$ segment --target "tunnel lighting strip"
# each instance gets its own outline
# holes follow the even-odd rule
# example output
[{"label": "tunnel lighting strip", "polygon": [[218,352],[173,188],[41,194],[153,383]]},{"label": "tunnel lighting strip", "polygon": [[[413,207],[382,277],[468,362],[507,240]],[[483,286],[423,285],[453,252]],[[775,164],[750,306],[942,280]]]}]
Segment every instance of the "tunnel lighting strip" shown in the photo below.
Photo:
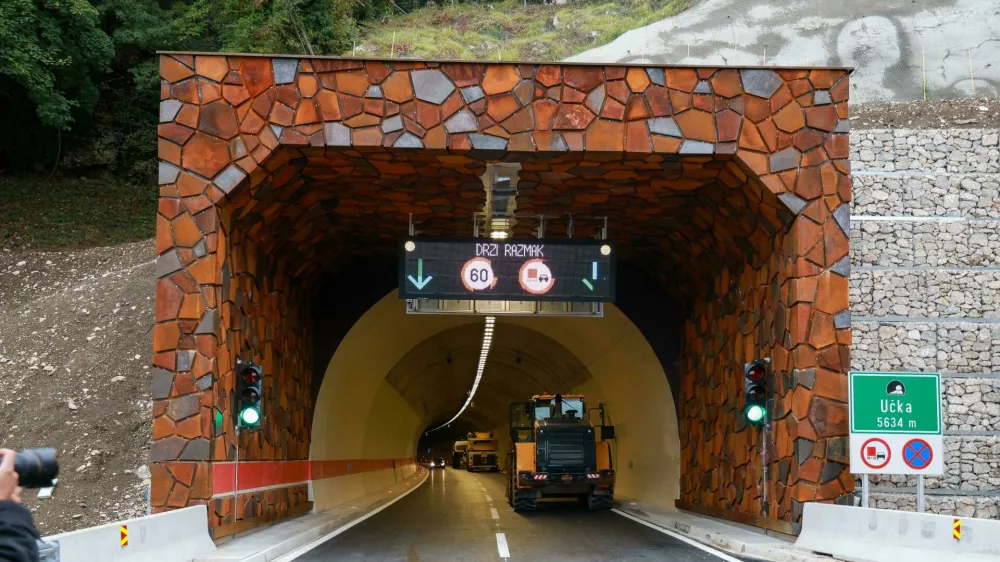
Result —
[{"label": "tunnel lighting strip", "polygon": [[486,319],[480,358],[477,367],[476,376],[467,398],[461,409],[448,421],[426,432],[427,433],[446,427],[459,418],[471,403],[476,393],[485,369],[487,359],[492,342],[495,322],[496,318],[492,316],[487,316]]}]

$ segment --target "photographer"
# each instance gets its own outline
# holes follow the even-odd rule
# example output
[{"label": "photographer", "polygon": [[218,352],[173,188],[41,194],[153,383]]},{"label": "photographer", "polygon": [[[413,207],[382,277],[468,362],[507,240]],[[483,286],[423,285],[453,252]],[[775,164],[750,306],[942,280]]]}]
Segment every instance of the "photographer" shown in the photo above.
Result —
[{"label": "photographer", "polygon": [[30,512],[20,504],[22,490],[19,486],[19,478],[15,468],[16,452],[6,449],[0,449],[0,562],[36,562],[38,558],[38,545],[39,533],[35,527]]}]

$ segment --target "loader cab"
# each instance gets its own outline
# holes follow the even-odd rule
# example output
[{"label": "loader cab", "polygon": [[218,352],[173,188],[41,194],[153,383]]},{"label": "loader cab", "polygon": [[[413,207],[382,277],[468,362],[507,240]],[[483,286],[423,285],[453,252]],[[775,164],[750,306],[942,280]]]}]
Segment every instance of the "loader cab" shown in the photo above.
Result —
[{"label": "loader cab", "polygon": [[533,408],[534,421],[539,422],[562,423],[583,423],[586,411],[585,401],[582,397],[566,398],[558,397],[559,399],[541,399],[534,401]]}]

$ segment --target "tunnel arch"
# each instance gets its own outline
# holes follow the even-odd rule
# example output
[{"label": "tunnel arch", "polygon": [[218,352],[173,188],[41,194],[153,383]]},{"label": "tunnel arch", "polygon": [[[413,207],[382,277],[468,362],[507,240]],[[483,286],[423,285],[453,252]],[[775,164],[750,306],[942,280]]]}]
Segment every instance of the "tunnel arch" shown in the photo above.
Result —
[{"label": "tunnel arch", "polygon": [[[506,446],[506,404],[544,389],[585,393],[591,403],[605,402],[618,433],[615,454],[619,472],[617,494],[670,510],[679,494],[680,454],[677,417],[667,376],[655,352],[637,327],[614,305],[606,306],[604,318],[498,317],[494,346],[500,356],[511,357],[520,350],[538,362],[524,366],[525,384],[518,389],[505,388],[503,375],[510,373],[502,361],[490,362],[477,396],[491,404],[488,413],[471,409],[470,418],[489,425],[480,429],[495,431]],[[310,458],[315,461],[367,458],[376,451],[392,458],[414,457],[419,436],[427,428],[447,420],[461,405],[474,375],[482,329],[481,317],[406,314],[395,290],[373,305],[350,330],[330,360],[316,404]],[[319,509],[344,501],[344,493],[359,495],[392,481],[395,473],[386,468],[379,476],[354,477],[356,484],[345,491],[344,482],[314,481],[313,498]],[[456,352],[454,364],[458,376],[446,379],[439,355]],[[421,405],[442,390],[451,392],[438,409],[426,411]],[[359,419],[380,428],[378,432],[354,430]],[[410,384],[429,375],[436,384],[416,389]],[[368,439],[396,441],[388,445],[368,443]],[[394,418],[392,424],[383,424],[385,416]],[[382,407],[395,407],[397,411],[385,412]]]},{"label": "tunnel arch", "polygon": [[[479,175],[488,162],[520,163],[519,211],[577,216],[576,236],[594,236],[602,215],[612,217],[622,256],[651,276],[683,307],[674,348],[649,338],[676,401],[681,441],[681,507],[792,532],[806,501],[847,501],[854,482],[846,468],[846,377],[851,339],[847,292],[851,185],[848,141],[848,69],[718,68],[369,60],[308,57],[166,53],[161,54],[160,203],[157,218],[157,310],[153,330],[154,364],[151,504],[155,512],[201,503],[210,504],[210,526],[217,537],[309,510],[308,483],[352,471],[355,463],[311,464],[312,423],[330,339],[340,338],[338,330],[315,331],[314,311],[323,283],[355,260],[390,255],[411,214],[423,235],[462,233],[483,199]],[[763,444],[740,420],[741,364],[753,357],[771,357],[775,398],[773,439]],[[234,365],[252,359],[265,368],[265,413],[261,430],[236,435],[232,417]],[[362,460],[367,473],[407,463],[407,459]],[[770,447],[767,481],[759,471],[760,446]],[[353,302],[333,311],[340,323],[362,306]],[[269,485],[246,488],[246,470]],[[571,235],[556,223],[552,235]]]}]

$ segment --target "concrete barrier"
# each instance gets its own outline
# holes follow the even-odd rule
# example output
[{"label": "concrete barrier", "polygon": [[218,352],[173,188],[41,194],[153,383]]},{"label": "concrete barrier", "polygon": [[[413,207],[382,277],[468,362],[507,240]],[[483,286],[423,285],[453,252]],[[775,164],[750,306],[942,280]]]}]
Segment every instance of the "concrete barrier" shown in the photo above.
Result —
[{"label": "concrete barrier", "polygon": [[[802,529],[795,544],[796,548],[826,554],[851,562],[945,562],[949,561],[974,562],[1000,562],[1000,521],[833,505],[807,502],[804,507]],[[960,521],[960,539],[954,539],[953,528],[955,520]]]},{"label": "concrete barrier", "polygon": [[[201,505],[46,537],[43,540],[58,544],[58,562],[187,562],[216,550],[208,532],[207,506]],[[124,532],[122,526],[127,528],[127,544],[122,545]]]}]

